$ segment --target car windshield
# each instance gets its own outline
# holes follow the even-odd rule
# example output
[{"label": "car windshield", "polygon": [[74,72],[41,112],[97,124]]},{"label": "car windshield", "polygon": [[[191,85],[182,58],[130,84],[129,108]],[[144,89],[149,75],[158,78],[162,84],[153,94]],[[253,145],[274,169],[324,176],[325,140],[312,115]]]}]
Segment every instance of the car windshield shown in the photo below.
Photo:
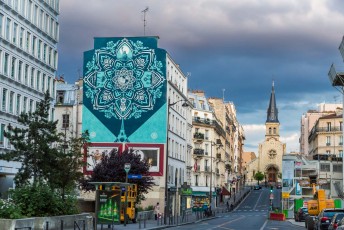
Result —
[{"label": "car windshield", "polygon": [[325,211],[323,215],[325,217],[327,217],[332,218],[336,213],[340,212],[344,212],[344,210],[340,210],[336,211]]},{"label": "car windshield", "polygon": [[302,208],[303,213],[304,212],[308,212],[308,208]]},{"label": "car windshield", "polygon": [[335,221],[336,220],[337,221],[341,220],[344,216],[344,213],[340,213],[342,214],[337,214],[336,217]]}]

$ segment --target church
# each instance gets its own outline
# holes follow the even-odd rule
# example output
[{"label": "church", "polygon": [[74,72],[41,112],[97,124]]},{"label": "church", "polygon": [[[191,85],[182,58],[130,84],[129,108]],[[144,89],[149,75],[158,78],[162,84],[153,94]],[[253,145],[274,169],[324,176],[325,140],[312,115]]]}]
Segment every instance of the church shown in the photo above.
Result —
[{"label": "church", "polygon": [[265,124],[265,140],[261,143],[259,145],[257,158],[256,158],[247,164],[246,173],[247,171],[247,182],[254,184],[256,183],[254,176],[258,171],[264,174],[264,178],[262,182],[265,183],[273,184],[279,181],[281,177],[282,169],[282,157],[286,151],[286,144],[280,141],[280,124],[278,118],[278,110],[276,105],[275,90],[273,81],[272,88],[270,97],[269,106],[267,112],[267,118]]}]

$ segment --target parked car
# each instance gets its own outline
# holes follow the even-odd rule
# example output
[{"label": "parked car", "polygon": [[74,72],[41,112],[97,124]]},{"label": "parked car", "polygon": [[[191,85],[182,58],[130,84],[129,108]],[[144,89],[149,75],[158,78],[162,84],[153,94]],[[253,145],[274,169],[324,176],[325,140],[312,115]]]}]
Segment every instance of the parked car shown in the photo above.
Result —
[{"label": "parked car", "polygon": [[255,185],[254,188],[254,190],[260,190],[261,188],[261,186],[257,185]]},{"label": "parked car", "polygon": [[282,185],[281,184],[277,184],[276,188],[278,189],[282,189]]},{"label": "parked car", "polygon": [[295,221],[297,222],[301,221],[305,221],[305,218],[308,214],[308,208],[306,207],[302,207],[300,208],[295,212],[294,217]]},{"label": "parked car", "polygon": [[332,209],[323,209],[315,219],[314,228],[316,230],[328,230],[328,228],[330,224],[332,217],[337,213],[344,213],[344,209],[339,209],[333,208],[335,209],[330,208]]},{"label": "parked car", "polygon": [[344,216],[344,213],[336,213],[332,218],[330,224],[328,228],[328,230],[337,230],[338,226],[340,225],[342,220]]}]

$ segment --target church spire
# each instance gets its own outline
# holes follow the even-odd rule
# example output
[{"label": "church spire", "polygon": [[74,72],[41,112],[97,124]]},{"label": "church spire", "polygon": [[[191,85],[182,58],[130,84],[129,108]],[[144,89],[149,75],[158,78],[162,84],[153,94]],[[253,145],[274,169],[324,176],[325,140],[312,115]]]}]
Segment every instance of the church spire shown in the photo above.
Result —
[{"label": "church spire", "polygon": [[274,86],[274,80],[272,83],[272,89],[270,99],[269,107],[267,111],[267,118],[266,122],[272,122],[279,123],[278,118],[278,111],[276,105],[275,95]]}]

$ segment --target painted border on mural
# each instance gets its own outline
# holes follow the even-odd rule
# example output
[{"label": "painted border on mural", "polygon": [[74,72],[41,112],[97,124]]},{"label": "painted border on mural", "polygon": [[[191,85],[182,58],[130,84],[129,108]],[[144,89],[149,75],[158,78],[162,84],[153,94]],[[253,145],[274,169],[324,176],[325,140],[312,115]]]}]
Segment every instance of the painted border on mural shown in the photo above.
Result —
[{"label": "painted border on mural", "polygon": [[133,149],[136,150],[158,150],[158,157],[157,155],[158,162],[157,166],[158,166],[157,170],[154,170],[149,172],[149,175],[152,176],[163,176],[164,169],[163,171],[164,165],[164,144],[151,144],[133,143],[126,143],[125,146],[125,150]]},{"label": "painted border on mural", "polygon": [[[95,164],[99,163],[100,158],[101,158],[101,154],[104,154],[104,151],[109,152],[113,149],[117,149],[120,152],[122,152],[122,143],[90,143],[84,146],[84,161],[87,164],[83,167],[83,171],[85,175],[89,175],[92,174]],[[100,154],[100,155],[97,155],[97,153]],[[103,150],[103,151],[99,151],[99,150]]]}]

